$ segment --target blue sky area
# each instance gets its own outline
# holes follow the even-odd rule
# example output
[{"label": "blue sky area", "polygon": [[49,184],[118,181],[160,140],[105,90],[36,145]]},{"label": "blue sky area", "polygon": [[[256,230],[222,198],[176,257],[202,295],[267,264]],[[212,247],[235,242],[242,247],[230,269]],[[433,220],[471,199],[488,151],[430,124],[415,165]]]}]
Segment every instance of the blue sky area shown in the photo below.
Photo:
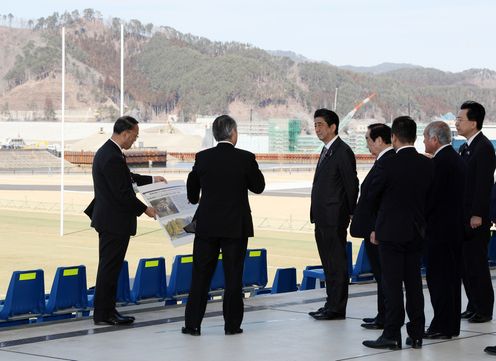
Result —
[{"label": "blue sky area", "polygon": [[323,60],[335,65],[371,66],[384,62],[409,63],[454,72],[472,68],[488,68],[496,71],[496,31],[492,25],[496,11],[496,1],[490,0],[461,1],[457,0],[343,0],[339,1],[311,0],[300,1],[264,0],[239,1],[233,0],[118,0],[96,1],[92,0],[76,1],[37,0],[33,1],[6,1],[0,8],[1,15],[11,13],[15,16],[26,19],[36,19],[53,13],[91,8],[100,11],[105,18],[118,17],[128,20],[135,18],[142,22],[170,26],[180,31],[219,41],[237,41],[272,50],[290,50],[315,60]]}]

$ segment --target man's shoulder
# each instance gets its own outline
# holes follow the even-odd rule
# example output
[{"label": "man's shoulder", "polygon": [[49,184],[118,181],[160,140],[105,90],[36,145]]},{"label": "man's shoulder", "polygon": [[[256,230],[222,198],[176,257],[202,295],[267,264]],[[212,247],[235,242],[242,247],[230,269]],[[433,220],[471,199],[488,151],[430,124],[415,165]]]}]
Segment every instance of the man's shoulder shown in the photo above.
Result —
[{"label": "man's shoulder", "polygon": [[352,151],[351,147],[340,137],[338,137],[333,144],[336,150]]},{"label": "man's shoulder", "polygon": [[475,144],[473,145],[477,147],[478,146],[482,148],[490,149],[494,150],[494,148],[491,141],[481,132],[477,138],[479,138],[478,142]]},{"label": "man's shoulder", "polygon": [[437,160],[441,160],[458,161],[463,162],[463,161],[460,155],[456,152],[452,146],[448,146],[439,151],[439,152],[433,159],[435,163]]},{"label": "man's shoulder", "polygon": [[432,167],[434,166],[434,162],[433,162],[432,158],[431,158],[426,155],[421,153],[417,153],[417,158],[420,163],[425,165],[427,167]]},{"label": "man's shoulder", "polygon": [[494,158],[495,154],[494,146],[488,138],[481,132],[473,141],[473,142],[469,148],[471,155],[468,160],[469,164],[478,162],[481,158],[488,159]]},{"label": "man's shoulder", "polygon": [[249,151],[243,149],[235,148],[235,151],[239,156],[247,158],[255,158],[255,154]]},{"label": "man's shoulder", "polygon": [[393,148],[385,153],[377,160],[377,164],[382,164],[386,162],[390,162],[392,158],[394,158],[396,154],[396,153]]},{"label": "man's shoulder", "polygon": [[117,148],[117,147],[111,140],[107,140],[97,151],[95,154],[95,158],[99,158],[111,156],[111,155],[115,154],[119,155],[119,151],[120,152]]},{"label": "man's shoulder", "polygon": [[214,157],[229,157],[229,154],[245,159],[249,158],[250,159],[255,158],[255,154],[245,150],[237,148],[232,148],[233,151],[228,151],[222,150],[217,147],[213,147],[201,151],[196,154],[196,158],[199,159]]}]

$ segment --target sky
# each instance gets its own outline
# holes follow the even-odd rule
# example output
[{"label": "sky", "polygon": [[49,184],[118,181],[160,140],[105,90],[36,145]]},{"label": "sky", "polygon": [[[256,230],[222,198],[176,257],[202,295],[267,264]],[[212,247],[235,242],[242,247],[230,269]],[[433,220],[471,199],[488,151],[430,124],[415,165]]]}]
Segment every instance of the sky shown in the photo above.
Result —
[{"label": "sky", "polygon": [[488,68],[496,71],[496,31],[492,25],[496,11],[496,0],[339,0],[284,0],[99,0],[59,0],[27,1],[4,1],[0,9],[1,14],[12,13],[16,18],[35,19],[48,16],[52,13],[92,8],[101,12],[105,18],[118,17],[126,20],[137,19],[146,24],[170,26],[183,33],[189,33],[216,41],[235,41],[249,44],[266,50],[289,50],[316,61],[326,61],[335,65],[372,66],[383,62],[406,63],[456,72],[472,68]]}]

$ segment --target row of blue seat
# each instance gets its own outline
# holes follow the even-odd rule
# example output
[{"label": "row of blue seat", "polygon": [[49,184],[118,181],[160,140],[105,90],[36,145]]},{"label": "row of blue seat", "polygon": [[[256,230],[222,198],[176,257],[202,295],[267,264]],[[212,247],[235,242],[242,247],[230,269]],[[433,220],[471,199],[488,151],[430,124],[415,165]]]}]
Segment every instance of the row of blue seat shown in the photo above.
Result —
[{"label": "row of blue seat", "polygon": [[[356,282],[369,281],[373,280],[373,276],[371,266],[366,251],[364,241],[362,241],[356,261],[355,265],[351,266],[352,263],[351,258],[351,242],[347,242],[348,269],[351,282]],[[324,272],[321,266],[308,266],[303,272],[303,277],[301,285],[299,289],[304,290],[314,289],[316,286],[316,281],[318,280],[323,283],[320,286],[324,286],[325,277]],[[496,232],[493,230],[488,248],[488,265],[492,267],[496,266]],[[422,273],[425,274],[425,265],[423,259],[422,264]]]},{"label": "row of blue seat", "polygon": [[[45,297],[44,290],[44,270],[15,271],[12,276],[5,300],[0,305],[0,321],[19,321],[16,323],[36,322],[46,319],[50,319],[66,317],[74,317],[79,314],[88,315],[93,303],[94,295],[91,290],[87,291],[86,270],[85,266],[59,267],[56,272],[50,293]],[[168,299],[168,304],[187,297],[191,280],[193,255],[177,255],[174,260],[170,277],[167,283],[165,261],[163,257],[140,259],[131,290],[128,265],[126,260],[120,272],[117,293],[117,301],[124,304],[132,302],[137,303],[145,299]],[[265,249],[247,250],[244,267],[243,282],[244,287],[253,287],[264,288],[267,283],[267,254]],[[224,288],[224,281],[221,255],[212,282],[212,290]]]},{"label": "row of blue seat", "polygon": [[[17,271],[13,273],[5,301],[0,303],[0,327],[2,320],[37,318],[72,317],[77,313],[87,315],[93,304],[94,295],[91,290],[87,290],[86,269],[83,265],[72,267],[59,267],[56,272],[50,294],[45,297],[44,290],[44,277],[43,270]],[[151,299],[166,300],[166,303],[175,303],[186,298],[190,288],[193,260],[193,255],[177,255],[174,259],[169,279],[167,279],[165,261],[163,257],[140,259],[131,289],[130,285],[129,270],[127,260],[123,265],[119,277],[116,299],[119,304],[137,303]],[[242,286],[256,288],[255,294],[291,292],[292,291],[314,289],[316,285],[316,280],[325,281],[324,273],[321,266],[309,266],[303,271],[302,285],[298,288],[295,268],[277,269],[272,288],[266,290],[267,280],[267,253],[265,249],[253,249],[246,252]],[[369,261],[362,241],[355,265],[352,264],[352,245],[349,241],[346,248],[349,274],[352,282],[368,281],[373,279]],[[213,292],[224,289],[224,274],[221,254],[209,289]],[[492,237],[490,247],[490,255],[496,256],[496,236]]]}]

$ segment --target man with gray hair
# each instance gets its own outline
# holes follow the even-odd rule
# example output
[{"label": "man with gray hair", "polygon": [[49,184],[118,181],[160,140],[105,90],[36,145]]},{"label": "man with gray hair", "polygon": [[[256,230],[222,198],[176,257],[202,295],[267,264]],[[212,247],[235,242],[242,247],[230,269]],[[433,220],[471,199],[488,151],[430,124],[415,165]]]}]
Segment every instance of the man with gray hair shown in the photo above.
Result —
[{"label": "man with gray hair", "polygon": [[196,215],[196,226],[193,250],[193,269],[192,280],[185,313],[185,325],[182,329],[182,333],[197,336],[201,334],[200,327],[206,308],[210,283],[222,249],[222,260],[225,278],[225,288],[223,300],[224,329],[226,335],[234,335],[244,332],[240,327],[243,319],[242,280],[244,261],[248,238],[253,236],[253,226],[248,197],[248,190],[258,194],[263,192],[265,185],[264,177],[259,168],[253,153],[235,148],[238,136],[236,122],[226,114],[215,118],[212,127],[213,134],[218,146],[196,153],[195,163],[187,178],[187,199],[193,204],[199,203]]},{"label": "man with gray hair", "polygon": [[463,203],[457,195],[465,189],[466,172],[467,172],[465,163],[451,145],[451,130],[445,122],[435,121],[428,124],[424,131],[425,152],[432,154],[435,168],[434,177],[431,194],[428,204],[426,237],[427,243],[426,247],[427,269],[426,277],[434,312],[434,316],[424,336],[428,339],[448,339],[459,335],[461,316],[461,255],[463,236]]}]

